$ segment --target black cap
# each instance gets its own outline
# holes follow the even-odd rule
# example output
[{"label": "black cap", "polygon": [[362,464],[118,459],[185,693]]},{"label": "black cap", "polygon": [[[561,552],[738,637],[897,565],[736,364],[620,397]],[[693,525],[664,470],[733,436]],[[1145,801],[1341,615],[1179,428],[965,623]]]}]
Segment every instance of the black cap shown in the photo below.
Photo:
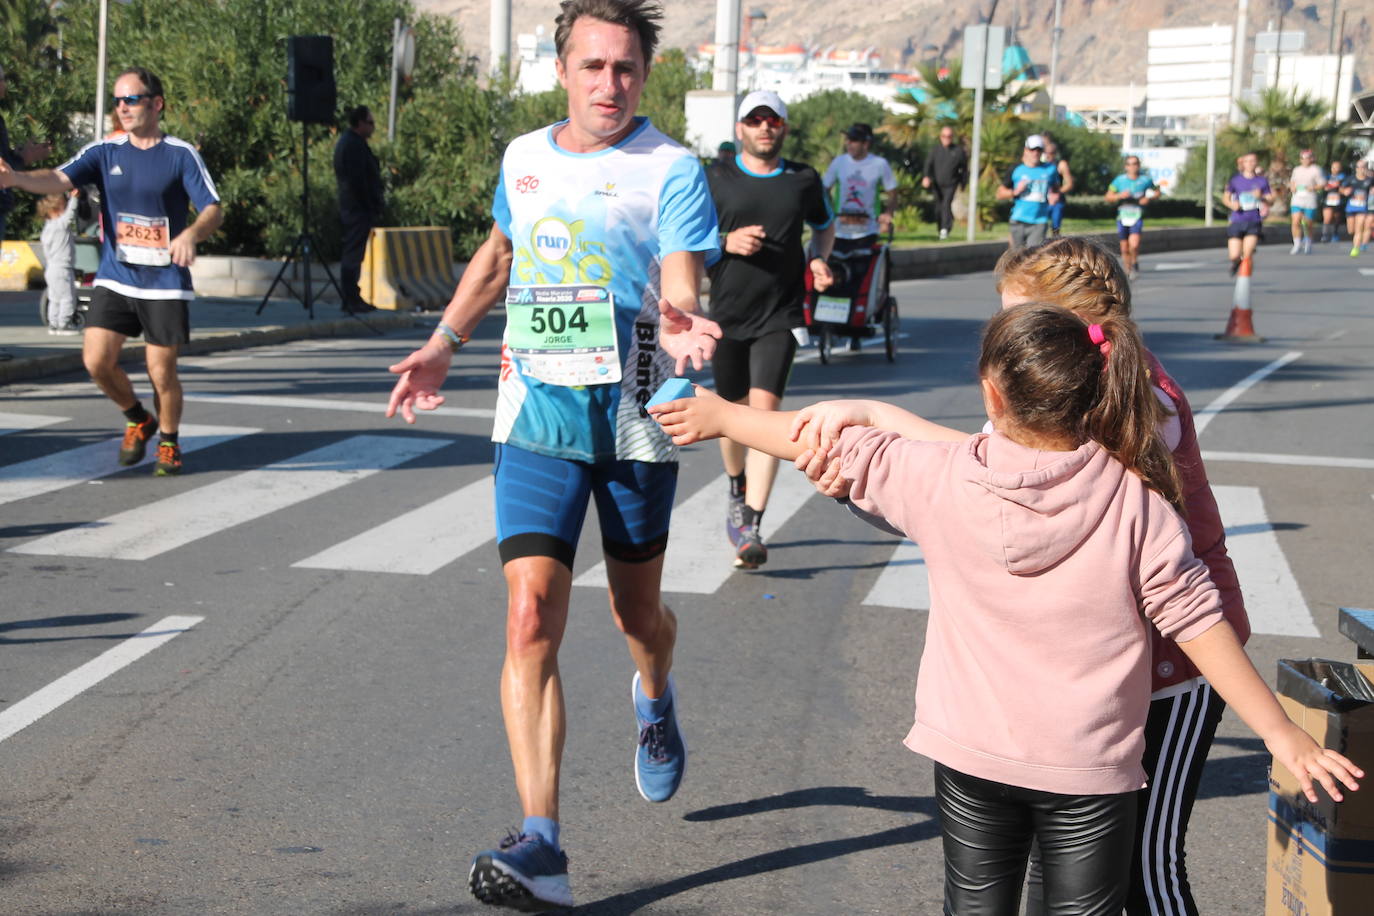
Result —
[{"label": "black cap", "polygon": [[873,131],[871,125],[864,123],[855,123],[842,132],[848,139],[856,141],[871,141],[873,137]]}]

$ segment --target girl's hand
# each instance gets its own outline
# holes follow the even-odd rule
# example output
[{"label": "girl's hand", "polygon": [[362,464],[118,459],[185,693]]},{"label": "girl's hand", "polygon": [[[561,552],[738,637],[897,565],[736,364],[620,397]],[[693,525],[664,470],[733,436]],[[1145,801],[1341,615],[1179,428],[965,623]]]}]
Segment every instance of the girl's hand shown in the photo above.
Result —
[{"label": "girl's hand", "polygon": [[808,449],[799,456],[794,463],[795,467],[803,472],[814,484],[818,492],[825,496],[833,498],[847,498],[851,487],[851,481],[839,475],[840,462],[839,457],[812,449]]},{"label": "girl's hand", "polygon": [[648,408],[648,413],[672,439],[675,445],[685,445],[707,439],[717,438],[722,435],[721,423],[725,413],[731,405],[713,392],[700,386],[694,385],[695,396],[662,403]]},{"label": "girl's hand", "polygon": [[1322,748],[1304,731],[1289,720],[1272,738],[1264,741],[1276,760],[1298,779],[1302,792],[1311,803],[1320,801],[1312,783],[1319,781],[1333,800],[1340,802],[1343,798],[1337,780],[1352,791],[1359,790],[1357,779],[1365,774],[1347,758],[1336,751]]},{"label": "girl's hand", "polygon": [[836,400],[820,402],[801,409],[796,416],[789,434],[793,441],[800,442],[822,455],[828,456],[836,443],[843,429],[849,426],[874,426],[870,402],[854,400]]}]

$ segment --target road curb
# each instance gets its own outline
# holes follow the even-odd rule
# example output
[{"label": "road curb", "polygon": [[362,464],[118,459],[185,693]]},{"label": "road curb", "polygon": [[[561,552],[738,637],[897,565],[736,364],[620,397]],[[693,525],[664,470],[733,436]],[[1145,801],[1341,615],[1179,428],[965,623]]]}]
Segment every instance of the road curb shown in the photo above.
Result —
[{"label": "road curb", "polygon": [[[1005,241],[936,243],[916,248],[895,248],[890,251],[891,279],[906,280],[994,270],[998,258],[1008,249]],[[1210,227],[1188,228],[1161,228],[1142,233],[1141,254],[1147,254],[1187,250],[1216,249],[1219,255],[1226,250],[1226,224]],[[1265,244],[1286,244],[1291,241],[1286,225],[1268,224]],[[1102,242],[1113,252],[1117,251],[1118,241],[1114,232],[1084,234],[1077,236]]]},{"label": "road curb", "polygon": [[[360,319],[345,318],[298,325],[253,327],[235,331],[208,332],[201,336],[196,336],[179,351],[182,356],[195,355],[260,346],[300,339],[361,336],[370,333],[362,322],[377,330],[387,331],[412,327],[417,323],[417,316],[412,312],[392,313],[380,311],[369,313]],[[84,370],[81,351],[15,359],[0,363],[0,386],[13,382]],[[120,363],[143,361],[144,342],[128,341],[120,353]]]}]

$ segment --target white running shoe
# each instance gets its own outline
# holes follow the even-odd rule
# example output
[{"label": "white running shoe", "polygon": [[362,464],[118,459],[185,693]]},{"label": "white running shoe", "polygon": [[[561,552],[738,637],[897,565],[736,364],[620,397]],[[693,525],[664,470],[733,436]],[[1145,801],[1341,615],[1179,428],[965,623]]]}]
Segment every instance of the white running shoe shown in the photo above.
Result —
[{"label": "white running shoe", "polygon": [[1292,255],[1298,254],[1301,250],[1301,240],[1295,240],[1290,250],[1289,254]]}]

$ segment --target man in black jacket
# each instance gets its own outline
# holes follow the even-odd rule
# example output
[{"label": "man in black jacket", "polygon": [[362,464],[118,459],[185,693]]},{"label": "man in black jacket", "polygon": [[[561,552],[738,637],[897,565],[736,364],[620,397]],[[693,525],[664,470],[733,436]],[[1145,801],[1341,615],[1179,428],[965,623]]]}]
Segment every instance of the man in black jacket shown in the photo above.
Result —
[{"label": "man in black jacket", "polygon": [[367,143],[375,129],[375,120],[367,106],[358,106],[347,113],[349,129],[342,133],[334,151],[334,167],[338,189],[338,199],[342,232],[342,250],[340,268],[344,311],[352,313],[372,311],[374,307],[362,300],[359,288],[362,260],[371,229],[380,221],[383,208],[383,190],[378,161]]},{"label": "man in black jacket", "polygon": [[955,143],[954,132],[951,126],[942,126],[939,135],[939,143],[933,147],[927,155],[923,170],[922,187],[934,190],[940,239],[946,239],[953,225],[952,201],[957,190],[968,181],[968,157],[964,149]]}]

